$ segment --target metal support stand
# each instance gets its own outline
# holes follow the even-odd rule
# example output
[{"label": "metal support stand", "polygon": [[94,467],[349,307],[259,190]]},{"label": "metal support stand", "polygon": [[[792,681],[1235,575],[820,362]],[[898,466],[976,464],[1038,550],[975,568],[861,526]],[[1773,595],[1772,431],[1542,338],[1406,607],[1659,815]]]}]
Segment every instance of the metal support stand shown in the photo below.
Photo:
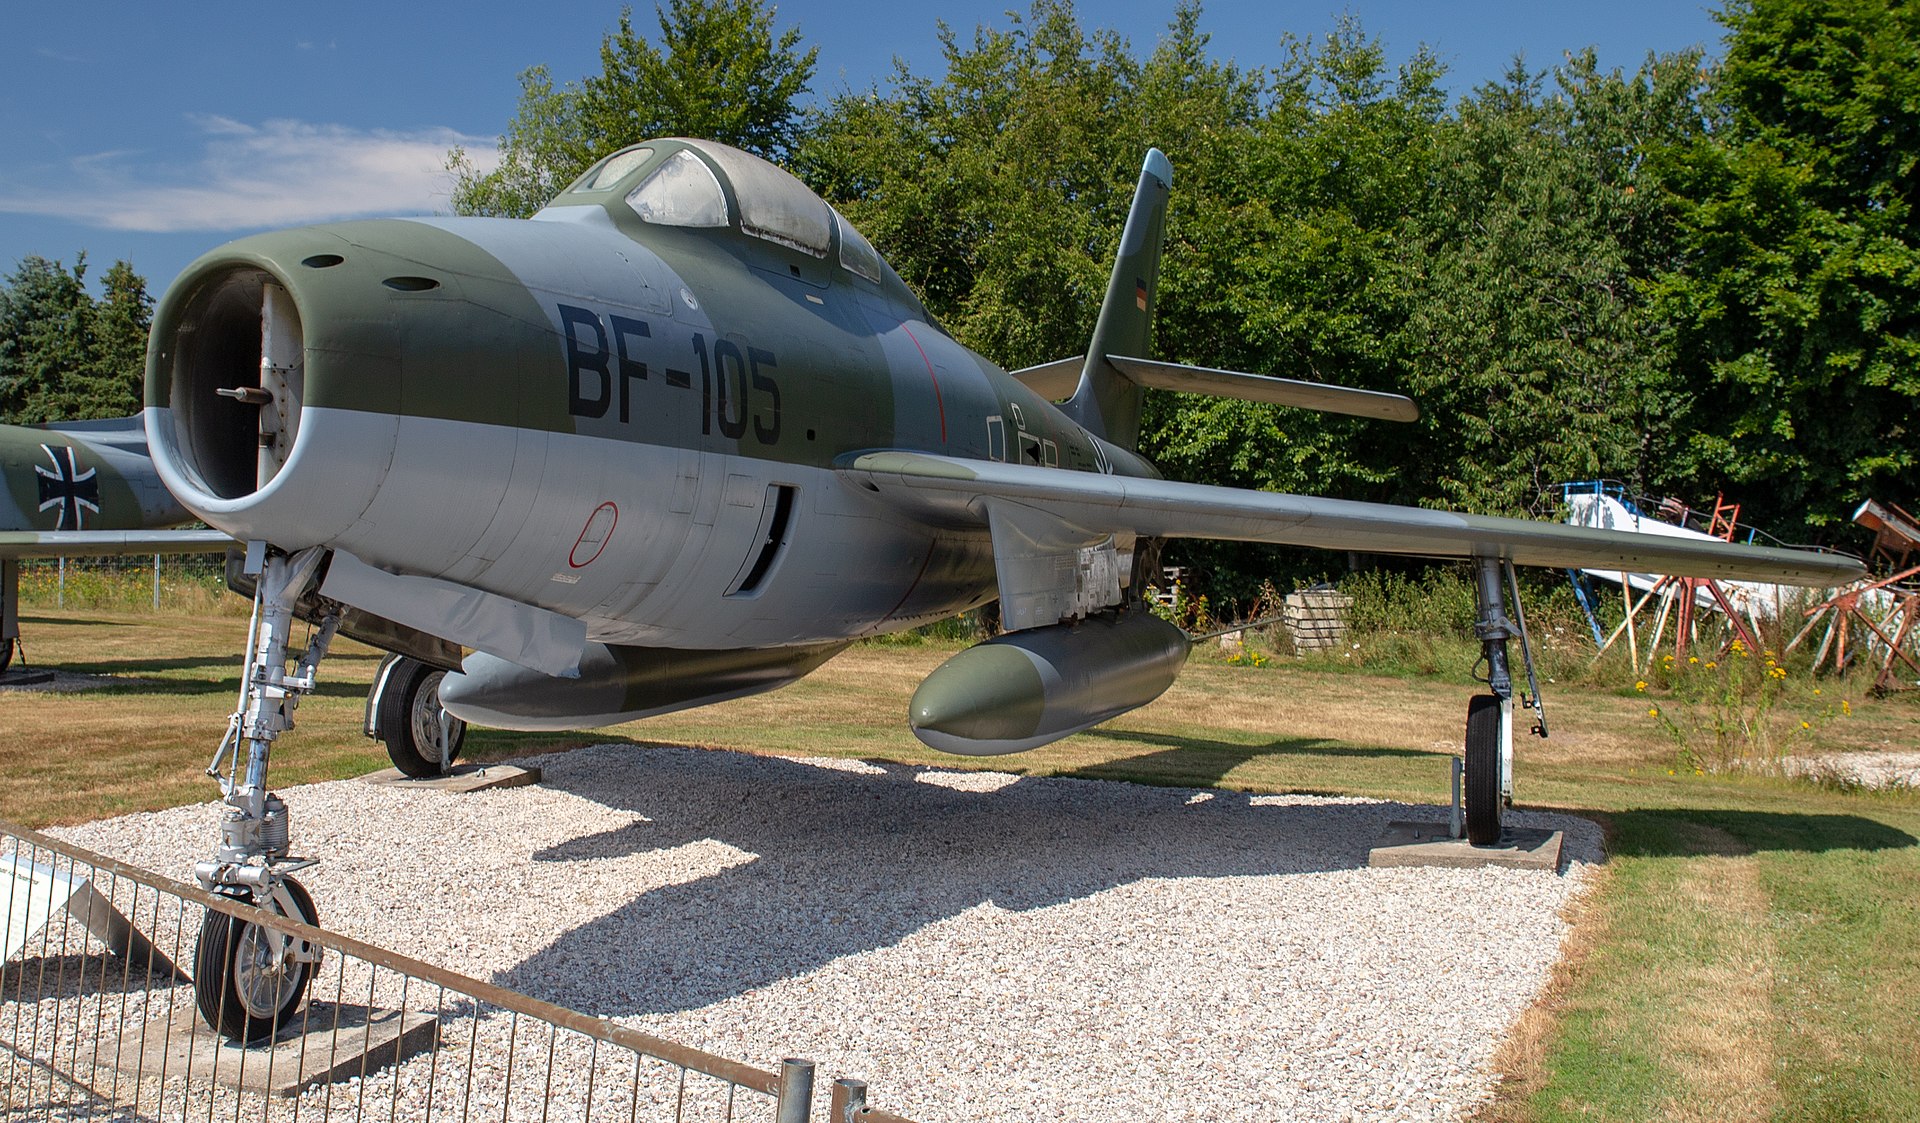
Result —
[{"label": "metal support stand", "polygon": [[870,1110],[867,1103],[868,1087],[864,1081],[852,1078],[842,1078],[835,1081],[831,1094],[829,1120],[833,1123],[854,1123],[868,1115]]},{"label": "metal support stand", "polygon": [[1451,803],[1449,819],[1449,838],[1456,839],[1463,837],[1464,827],[1462,800],[1462,787],[1463,761],[1458,756],[1450,758],[1451,786]]},{"label": "metal support stand", "polygon": [[810,1113],[815,1071],[815,1063],[810,1060],[790,1058],[783,1060],[780,1070],[774,1123],[808,1123]]}]

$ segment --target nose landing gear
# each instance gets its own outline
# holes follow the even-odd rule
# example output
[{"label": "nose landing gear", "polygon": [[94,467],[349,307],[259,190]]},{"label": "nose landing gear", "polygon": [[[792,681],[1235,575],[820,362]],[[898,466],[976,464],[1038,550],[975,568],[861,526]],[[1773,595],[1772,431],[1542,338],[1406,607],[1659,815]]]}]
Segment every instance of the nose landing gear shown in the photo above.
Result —
[{"label": "nose landing gear", "polygon": [[[314,581],[326,555],[318,546],[290,555],[269,552],[262,541],[248,544],[248,571],[259,575],[238,707],[206,772],[220,782],[224,806],[220,841],[212,859],[195,864],[196,879],[206,890],[252,902],[265,911],[310,924],[318,922],[311,896],[290,874],[315,862],[290,856],[290,829],[287,806],[265,788],[272,743],[292,726],[299,697],[313,689],[315,673],[341,623],[339,606],[326,605],[319,626],[290,674],[288,642],[297,600]],[[195,953],[195,998],[202,1015],[217,1032],[244,1042],[270,1036],[297,1009],[321,959],[319,947],[262,925],[210,910],[203,923]]]}]

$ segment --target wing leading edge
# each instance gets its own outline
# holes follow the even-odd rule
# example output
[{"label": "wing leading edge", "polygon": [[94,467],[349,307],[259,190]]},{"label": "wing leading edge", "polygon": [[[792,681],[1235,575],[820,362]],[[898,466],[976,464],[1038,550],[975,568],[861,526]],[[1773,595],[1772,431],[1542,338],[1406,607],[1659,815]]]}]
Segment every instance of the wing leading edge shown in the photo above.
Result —
[{"label": "wing leading edge", "polygon": [[217,553],[236,543],[231,536],[216,530],[166,530],[82,531],[0,531],[0,559],[115,556],[121,555]]},{"label": "wing leading edge", "polygon": [[896,451],[876,451],[842,458],[835,467],[881,499],[921,519],[951,524],[987,525],[989,503],[1016,503],[1088,532],[1220,539],[1447,559],[1498,557],[1522,565],[1556,568],[1602,568],[1720,579],[1756,580],[1819,587],[1840,585],[1865,574],[1861,561],[1845,554],[1683,540],[1509,518],[989,462]]}]

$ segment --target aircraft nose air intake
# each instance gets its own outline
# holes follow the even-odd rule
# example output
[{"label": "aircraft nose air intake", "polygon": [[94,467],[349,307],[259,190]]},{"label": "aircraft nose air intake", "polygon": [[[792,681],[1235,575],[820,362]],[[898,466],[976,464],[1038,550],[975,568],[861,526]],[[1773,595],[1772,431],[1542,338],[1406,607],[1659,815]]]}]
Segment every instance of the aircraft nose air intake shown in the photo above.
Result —
[{"label": "aircraft nose air intake", "polygon": [[298,430],[305,372],[301,320],[291,297],[276,277],[262,269],[241,265],[217,273],[190,294],[169,348],[171,393],[178,453],[199,489],[224,500],[240,498],[267,484],[284,466]]},{"label": "aircraft nose air intake", "polygon": [[[353,523],[366,508],[392,455],[393,416],[313,408],[318,383],[350,379],[390,380],[397,395],[397,360],[378,332],[339,330],[365,318],[338,315],[331,302],[310,292],[313,279],[332,272],[347,259],[341,253],[315,252],[316,234],[289,232],[242,241],[199,260],[172,285],[156,310],[147,381],[148,431],[160,477],[188,509],[211,525],[243,539],[263,538],[290,549],[321,542]],[[316,445],[328,450],[324,467],[311,454]],[[334,314],[315,316],[314,304]]]}]

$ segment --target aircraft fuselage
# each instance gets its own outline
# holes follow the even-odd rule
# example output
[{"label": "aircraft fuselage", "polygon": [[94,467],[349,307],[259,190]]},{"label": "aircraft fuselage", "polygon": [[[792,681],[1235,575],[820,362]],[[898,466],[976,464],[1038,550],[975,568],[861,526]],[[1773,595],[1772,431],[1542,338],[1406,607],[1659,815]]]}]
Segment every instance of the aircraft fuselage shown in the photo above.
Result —
[{"label": "aircraft fuselage", "polygon": [[[732,229],[687,229],[648,223],[613,202],[563,199],[535,221],[467,218],[368,221],[302,228],[243,239],[204,256],[175,285],[155,322],[148,418],[168,483],[210,526],[291,550],[323,543],[386,571],[445,579],[584,621],[593,641],[677,649],[811,644],[918,626],[994,597],[993,545],[981,528],[926,525],[870,500],[831,468],[836,457],[871,448],[898,448],[1094,471],[1152,472],[1140,459],[1094,438],[1038,395],[948,336],[884,264],[870,280],[842,263]],[[214,393],[254,386],[264,405]]]}]

